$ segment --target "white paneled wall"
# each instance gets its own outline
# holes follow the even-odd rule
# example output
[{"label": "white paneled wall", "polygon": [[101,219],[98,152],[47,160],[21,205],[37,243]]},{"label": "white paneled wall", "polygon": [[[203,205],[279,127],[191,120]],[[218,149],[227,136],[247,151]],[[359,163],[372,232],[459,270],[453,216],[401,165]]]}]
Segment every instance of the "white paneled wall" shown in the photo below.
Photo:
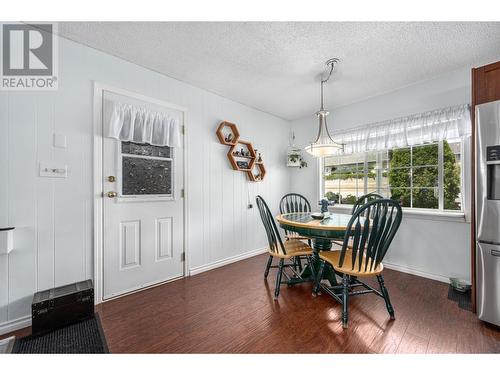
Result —
[{"label": "white paneled wall", "polygon": [[[191,269],[199,270],[208,265],[264,247],[266,239],[256,209],[247,209],[248,200],[253,202],[256,194],[262,194],[276,211],[280,197],[287,192],[290,185],[289,174],[284,162],[289,131],[289,122],[256,110],[71,41],[59,38],[59,90],[52,92],[0,92],[0,226],[15,226],[15,249],[8,256],[0,255],[0,330],[15,327],[15,322],[30,315],[31,299],[35,291],[93,277],[93,273],[92,118],[93,80],[187,107],[189,181],[189,253]],[[242,138],[250,140],[263,156],[268,173],[264,181],[259,183],[248,182],[245,174],[231,170],[226,155],[228,147],[219,144],[214,133],[220,120],[229,120],[238,124]],[[68,178],[38,178],[38,166],[40,161],[68,167]],[[67,148],[53,148],[53,134],[67,136]]]}]

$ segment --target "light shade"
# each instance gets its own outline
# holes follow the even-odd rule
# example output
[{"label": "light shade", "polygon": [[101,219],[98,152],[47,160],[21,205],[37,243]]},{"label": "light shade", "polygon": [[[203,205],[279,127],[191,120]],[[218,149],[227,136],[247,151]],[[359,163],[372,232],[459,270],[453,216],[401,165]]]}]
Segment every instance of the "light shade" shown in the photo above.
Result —
[{"label": "light shade", "polygon": [[319,129],[317,137],[315,141],[309,145],[304,148],[307,152],[315,157],[321,157],[334,155],[339,154],[343,152],[344,145],[336,142],[333,140],[329,133],[327,125],[326,118],[328,116],[329,112],[322,109],[316,113],[319,119]]},{"label": "light shade", "polygon": [[319,142],[315,143],[309,145],[304,148],[310,154],[315,157],[322,157],[336,155],[342,153],[342,146],[336,143],[323,143]]}]

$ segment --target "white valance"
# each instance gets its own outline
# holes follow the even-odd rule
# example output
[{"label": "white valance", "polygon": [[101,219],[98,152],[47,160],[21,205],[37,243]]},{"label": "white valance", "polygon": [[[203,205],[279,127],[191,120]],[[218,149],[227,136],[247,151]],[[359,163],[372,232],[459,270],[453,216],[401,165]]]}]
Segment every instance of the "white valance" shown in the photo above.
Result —
[{"label": "white valance", "polygon": [[113,110],[110,121],[108,136],[123,141],[129,141],[137,143],[147,143],[152,145],[176,147],[181,146],[181,134],[179,118],[166,113],[152,111],[146,108],[138,107],[128,104],[114,103]]},{"label": "white valance", "polygon": [[348,154],[369,151],[377,151],[423,144],[444,140],[457,140],[471,135],[470,107],[466,104],[458,106],[446,108],[363,126],[345,132],[335,133],[333,137],[335,141],[344,144],[344,153]]}]

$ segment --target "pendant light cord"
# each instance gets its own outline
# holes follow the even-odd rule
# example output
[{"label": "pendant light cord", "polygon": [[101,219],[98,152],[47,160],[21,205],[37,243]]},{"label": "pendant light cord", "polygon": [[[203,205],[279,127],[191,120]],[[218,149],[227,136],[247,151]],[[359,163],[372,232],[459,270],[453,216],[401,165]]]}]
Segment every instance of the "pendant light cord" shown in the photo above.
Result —
[{"label": "pendant light cord", "polygon": [[[340,60],[337,58],[332,58],[326,62],[326,68],[321,77],[321,106],[320,110],[323,111],[324,109],[324,83],[328,82],[332,75],[335,67],[336,65]],[[323,77],[326,75],[326,78]]]}]

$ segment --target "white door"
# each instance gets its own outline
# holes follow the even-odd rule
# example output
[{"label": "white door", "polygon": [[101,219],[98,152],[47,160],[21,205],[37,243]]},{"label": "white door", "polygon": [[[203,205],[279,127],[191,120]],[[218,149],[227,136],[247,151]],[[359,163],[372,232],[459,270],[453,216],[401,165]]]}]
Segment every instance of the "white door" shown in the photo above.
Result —
[{"label": "white door", "polygon": [[[103,300],[182,276],[184,272],[184,246],[183,242],[184,222],[183,199],[181,195],[183,187],[183,151],[181,147],[162,147],[118,141],[103,134],[103,188],[104,198],[103,213]],[[103,133],[107,132],[113,101],[145,106],[155,110],[176,111],[106,91],[103,92]]]}]

